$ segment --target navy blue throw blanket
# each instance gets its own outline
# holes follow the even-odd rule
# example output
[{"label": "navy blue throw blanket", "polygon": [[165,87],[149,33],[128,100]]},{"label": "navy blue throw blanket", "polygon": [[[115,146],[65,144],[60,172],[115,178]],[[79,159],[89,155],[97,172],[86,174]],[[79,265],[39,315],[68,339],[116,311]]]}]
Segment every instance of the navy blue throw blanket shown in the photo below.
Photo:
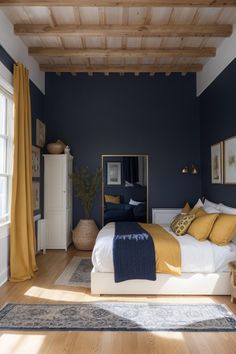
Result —
[{"label": "navy blue throw blanket", "polygon": [[115,235],[113,241],[113,257],[115,277],[115,282],[120,282],[132,279],[139,279],[156,280],[156,272],[155,251],[152,238],[137,222],[115,222]]}]

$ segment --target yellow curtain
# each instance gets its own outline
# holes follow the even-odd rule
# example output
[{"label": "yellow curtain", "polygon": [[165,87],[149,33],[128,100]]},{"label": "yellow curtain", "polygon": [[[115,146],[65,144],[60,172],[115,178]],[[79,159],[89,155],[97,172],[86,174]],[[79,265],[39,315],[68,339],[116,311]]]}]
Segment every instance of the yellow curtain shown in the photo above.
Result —
[{"label": "yellow curtain", "polygon": [[31,110],[30,97],[29,78],[27,69],[21,64],[16,64],[14,67],[14,153],[13,172],[12,191],[11,214],[10,239],[10,281],[22,281],[31,278],[37,269],[35,254],[35,236],[33,214],[32,191],[32,143],[31,120]]}]

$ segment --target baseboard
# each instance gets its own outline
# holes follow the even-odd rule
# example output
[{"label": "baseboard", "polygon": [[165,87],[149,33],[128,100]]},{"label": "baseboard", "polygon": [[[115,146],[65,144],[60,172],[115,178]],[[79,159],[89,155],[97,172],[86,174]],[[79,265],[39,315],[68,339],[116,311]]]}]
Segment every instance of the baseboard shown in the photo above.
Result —
[{"label": "baseboard", "polygon": [[8,267],[0,273],[0,286],[1,286],[8,280],[9,276],[9,267]]}]

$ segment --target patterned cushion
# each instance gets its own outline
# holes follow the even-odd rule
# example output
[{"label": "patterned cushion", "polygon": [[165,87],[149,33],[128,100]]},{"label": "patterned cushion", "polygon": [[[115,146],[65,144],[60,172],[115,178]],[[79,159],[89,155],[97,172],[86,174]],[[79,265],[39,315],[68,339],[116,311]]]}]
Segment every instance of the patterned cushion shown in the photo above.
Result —
[{"label": "patterned cushion", "polygon": [[186,234],[187,231],[192,222],[195,218],[195,215],[193,214],[186,214],[188,215],[179,214],[172,222],[170,226],[171,226],[171,229],[176,235],[180,236]]}]

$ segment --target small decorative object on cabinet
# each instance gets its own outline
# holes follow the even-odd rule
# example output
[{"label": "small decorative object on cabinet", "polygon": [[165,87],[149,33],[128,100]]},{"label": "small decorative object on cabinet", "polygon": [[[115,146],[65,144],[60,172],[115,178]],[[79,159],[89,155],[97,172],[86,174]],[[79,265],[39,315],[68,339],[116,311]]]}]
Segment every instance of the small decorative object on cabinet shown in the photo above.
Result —
[{"label": "small decorative object on cabinet", "polygon": [[82,168],[73,174],[73,182],[76,195],[79,199],[82,206],[84,210],[85,219],[81,219],[80,221],[73,231],[73,242],[76,248],[80,250],[92,250],[98,233],[98,229],[93,219],[91,219],[91,213],[95,198],[99,187],[101,182],[101,170],[98,168],[95,174],[90,174],[87,168]]},{"label": "small decorative object on cabinet", "polygon": [[47,151],[51,154],[59,154],[63,153],[66,146],[62,141],[58,140],[56,142],[47,144]]},{"label": "small decorative object on cabinet", "polygon": [[66,154],[70,154],[70,147],[67,145],[64,150],[65,155]]},{"label": "small decorative object on cabinet", "polygon": [[230,262],[229,265],[231,269],[230,285],[231,295],[231,302],[236,302],[236,261],[232,261],[234,262]]},{"label": "small decorative object on cabinet", "polygon": [[44,155],[44,217],[46,220],[46,249],[64,249],[66,250],[71,242],[72,220],[72,181],[71,177],[72,173],[72,165],[73,157],[67,154],[51,155]]}]

